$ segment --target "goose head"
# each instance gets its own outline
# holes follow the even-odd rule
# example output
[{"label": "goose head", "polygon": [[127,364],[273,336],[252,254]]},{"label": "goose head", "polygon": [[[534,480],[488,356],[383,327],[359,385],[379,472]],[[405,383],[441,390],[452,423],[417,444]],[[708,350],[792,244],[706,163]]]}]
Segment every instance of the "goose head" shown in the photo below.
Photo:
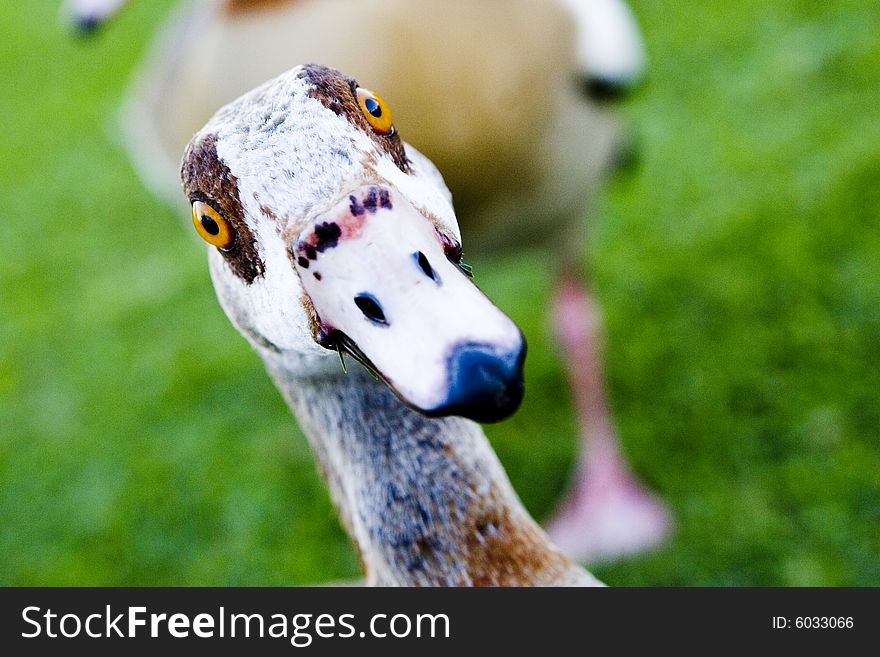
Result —
[{"label": "goose head", "polygon": [[448,190],[431,162],[400,139],[385,101],[337,71],[315,64],[293,69],[222,108],[189,142],[180,168],[185,192],[192,204],[194,227],[208,243],[210,270],[218,297],[230,320],[272,366],[300,376],[320,376],[339,371],[337,352],[350,354],[386,383],[404,403],[427,416],[458,415],[485,422],[501,420],[516,410],[523,395],[522,369],[526,346],[519,328],[472,283],[461,263],[461,237]]}]

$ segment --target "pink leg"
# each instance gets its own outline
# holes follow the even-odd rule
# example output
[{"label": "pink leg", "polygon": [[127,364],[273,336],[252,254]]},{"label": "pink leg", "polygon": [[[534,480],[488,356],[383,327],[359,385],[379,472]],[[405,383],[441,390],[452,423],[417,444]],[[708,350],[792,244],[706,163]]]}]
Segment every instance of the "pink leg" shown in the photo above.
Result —
[{"label": "pink leg", "polygon": [[576,480],[556,514],[548,524],[548,532],[557,545],[573,559],[584,562],[608,560],[650,549],[668,537],[672,526],[671,514],[662,502],[638,481],[621,454],[610,420],[601,374],[598,345],[599,315],[592,299],[578,279],[568,276],[560,280],[554,305],[554,327],[563,350],[581,430],[581,451]]}]

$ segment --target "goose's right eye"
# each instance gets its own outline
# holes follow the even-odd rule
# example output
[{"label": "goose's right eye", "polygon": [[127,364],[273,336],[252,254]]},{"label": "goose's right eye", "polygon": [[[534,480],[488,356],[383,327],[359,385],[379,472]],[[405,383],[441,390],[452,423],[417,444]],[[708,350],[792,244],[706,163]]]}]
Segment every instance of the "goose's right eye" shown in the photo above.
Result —
[{"label": "goose's right eye", "polygon": [[233,246],[235,235],[233,227],[225,218],[210,205],[201,201],[194,201],[192,207],[192,217],[195,228],[201,237],[210,244],[222,250],[227,250]]},{"label": "goose's right eye", "polygon": [[378,324],[387,325],[388,323],[383,311],[378,301],[371,295],[367,293],[362,293],[355,297],[354,301],[357,306],[362,312],[366,318]]}]

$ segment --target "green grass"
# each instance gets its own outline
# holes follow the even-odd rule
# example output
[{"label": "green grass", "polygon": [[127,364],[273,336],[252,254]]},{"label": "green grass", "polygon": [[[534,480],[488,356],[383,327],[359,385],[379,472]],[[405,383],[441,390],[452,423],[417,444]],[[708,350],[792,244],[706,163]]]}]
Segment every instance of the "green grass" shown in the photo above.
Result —
[{"label": "green grass", "polygon": [[[676,538],[658,552],[595,569],[613,585],[880,585],[880,120],[879,8],[854,0],[806,6],[742,0],[708,6],[644,0],[634,3],[651,51],[650,82],[622,108],[638,138],[638,163],[614,181],[599,206],[585,255],[606,320],[606,366],[616,427],[638,474],[669,501],[678,519]],[[170,2],[136,3],[94,42],[73,41],[56,23],[56,1],[6,3],[0,10],[0,444],[0,584],[290,584],[356,576],[357,559],[337,521],[303,438],[255,356],[226,320],[214,298],[201,247],[180,220],[141,188],[119,145],[114,116],[128,77]],[[522,325],[530,341],[527,399],[520,414],[488,432],[527,506],[540,517],[552,510],[574,455],[575,427],[561,370],[538,299],[546,298],[553,282],[543,261],[526,255],[506,262],[482,263],[477,279]]]}]

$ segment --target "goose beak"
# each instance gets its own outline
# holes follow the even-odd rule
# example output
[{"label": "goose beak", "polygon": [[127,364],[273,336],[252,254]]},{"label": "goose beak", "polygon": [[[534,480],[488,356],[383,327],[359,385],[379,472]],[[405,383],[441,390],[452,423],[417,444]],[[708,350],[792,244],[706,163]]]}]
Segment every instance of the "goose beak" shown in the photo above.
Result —
[{"label": "goose beak", "polygon": [[502,421],[517,409],[523,397],[523,365],[527,346],[517,325],[498,309],[445,254],[443,243],[433,223],[394,189],[378,186],[364,186],[353,191],[306,227],[291,249],[299,277],[321,321],[319,340],[323,346],[349,353],[382,379],[405,404],[429,416],[458,415],[482,422]]},{"label": "goose beak", "polygon": [[565,0],[578,24],[578,54],[583,72],[586,89],[590,96],[597,100],[611,99],[622,96],[638,86],[645,74],[646,60],[645,45],[637,22],[630,8],[624,0]]},{"label": "goose beak", "polygon": [[66,0],[62,6],[62,14],[67,21],[71,23],[76,32],[83,35],[87,35],[93,33],[122,8],[127,0]]}]

